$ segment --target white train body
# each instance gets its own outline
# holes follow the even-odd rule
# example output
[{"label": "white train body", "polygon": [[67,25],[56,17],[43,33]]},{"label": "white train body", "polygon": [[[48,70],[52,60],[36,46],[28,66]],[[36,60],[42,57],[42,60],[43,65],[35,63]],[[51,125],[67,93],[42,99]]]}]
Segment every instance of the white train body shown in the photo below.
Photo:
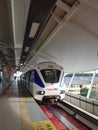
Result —
[{"label": "white train body", "polygon": [[34,98],[38,100],[42,101],[50,99],[53,100],[53,98],[56,102],[59,99],[63,99],[65,97],[65,93],[64,78],[64,72],[63,68],[55,63],[51,62],[43,62],[34,67],[31,71],[27,72],[26,83],[27,88]]}]

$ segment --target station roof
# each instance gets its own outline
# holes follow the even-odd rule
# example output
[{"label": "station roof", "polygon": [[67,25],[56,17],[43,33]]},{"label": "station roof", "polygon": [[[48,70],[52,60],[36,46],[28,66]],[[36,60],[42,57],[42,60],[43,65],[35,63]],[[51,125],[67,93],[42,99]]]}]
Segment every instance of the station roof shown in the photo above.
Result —
[{"label": "station roof", "polygon": [[43,61],[53,61],[59,64],[64,67],[65,71],[67,73],[88,71],[98,69],[98,0],[0,0],[0,65],[5,66],[9,65],[13,67],[17,70],[21,70],[21,71],[25,72],[31,69],[36,64]]}]

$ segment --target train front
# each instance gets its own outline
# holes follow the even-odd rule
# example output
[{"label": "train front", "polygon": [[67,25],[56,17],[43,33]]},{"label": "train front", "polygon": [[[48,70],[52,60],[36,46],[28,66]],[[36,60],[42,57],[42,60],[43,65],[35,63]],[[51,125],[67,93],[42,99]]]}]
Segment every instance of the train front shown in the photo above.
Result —
[{"label": "train front", "polygon": [[42,66],[41,65],[38,71],[40,72],[41,78],[43,82],[44,86],[39,93],[42,98],[42,101],[45,103],[53,104],[57,103],[59,99],[63,99],[65,97],[65,93],[64,78],[64,71],[62,67],[56,64],[51,63],[47,63],[49,64],[46,64]]}]

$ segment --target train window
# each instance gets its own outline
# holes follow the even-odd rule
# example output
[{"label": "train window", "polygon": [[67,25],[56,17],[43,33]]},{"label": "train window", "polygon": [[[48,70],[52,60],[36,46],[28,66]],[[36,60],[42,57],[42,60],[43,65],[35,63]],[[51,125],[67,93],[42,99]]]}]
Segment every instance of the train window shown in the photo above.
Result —
[{"label": "train window", "polygon": [[42,75],[46,83],[55,83],[59,82],[60,75],[61,71],[60,70],[52,69],[43,69],[45,70],[41,70]]}]

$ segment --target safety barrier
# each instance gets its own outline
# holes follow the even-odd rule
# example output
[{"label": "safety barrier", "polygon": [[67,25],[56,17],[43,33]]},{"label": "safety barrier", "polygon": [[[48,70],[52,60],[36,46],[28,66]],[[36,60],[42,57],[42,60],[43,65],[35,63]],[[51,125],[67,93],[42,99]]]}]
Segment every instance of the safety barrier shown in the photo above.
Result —
[{"label": "safety barrier", "polygon": [[65,100],[78,107],[96,116],[98,116],[98,101],[97,100],[89,99],[85,97],[79,95],[75,95],[68,93],[66,93],[65,96]]}]

